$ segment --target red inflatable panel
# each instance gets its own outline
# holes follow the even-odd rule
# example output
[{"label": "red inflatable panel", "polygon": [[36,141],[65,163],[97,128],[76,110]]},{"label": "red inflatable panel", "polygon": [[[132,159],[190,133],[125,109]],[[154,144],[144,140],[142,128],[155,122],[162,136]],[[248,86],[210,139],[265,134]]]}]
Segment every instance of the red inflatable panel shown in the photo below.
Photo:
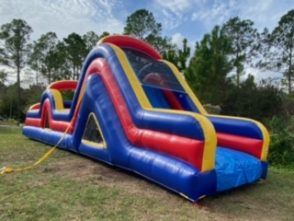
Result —
[{"label": "red inflatable panel", "polygon": [[163,90],[163,92],[166,97],[172,108],[172,109],[179,110],[184,110],[184,109],[182,105],[179,101],[175,94],[171,91],[167,90]]},{"label": "red inflatable panel", "polygon": [[227,147],[233,149],[247,153],[256,157],[260,159],[262,151],[263,141],[258,139],[251,138],[235,135],[223,133],[217,133],[218,145],[223,147]]},{"label": "red inflatable panel", "polygon": [[204,142],[187,138],[177,136],[177,135],[166,134],[148,130],[145,130],[142,132],[140,146],[151,148],[161,152],[167,153],[171,155],[176,156],[194,165],[201,169],[204,147]]},{"label": "red inflatable panel", "polygon": [[162,58],[159,52],[154,48],[148,44],[147,44],[143,41],[133,37],[120,35],[112,35],[114,36],[109,36],[103,39],[103,43],[110,43],[116,45],[120,47],[126,47],[131,48],[138,49],[147,54],[151,57],[155,59],[160,59]]},{"label": "red inflatable panel", "polygon": [[78,82],[74,80],[66,80],[62,81],[59,81],[51,83],[49,86],[50,89],[63,90],[75,90],[77,86]]},{"label": "red inflatable panel", "polygon": [[41,127],[41,119],[39,118],[28,118],[28,116],[25,120],[25,125],[29,126],[40,127]]},{"label": "red inflatable panel", "polygon": [[31,110],[38,110],[40,107],[40,103],[36,103],[38,104],[33,104],[35,105],[31,106]]}]

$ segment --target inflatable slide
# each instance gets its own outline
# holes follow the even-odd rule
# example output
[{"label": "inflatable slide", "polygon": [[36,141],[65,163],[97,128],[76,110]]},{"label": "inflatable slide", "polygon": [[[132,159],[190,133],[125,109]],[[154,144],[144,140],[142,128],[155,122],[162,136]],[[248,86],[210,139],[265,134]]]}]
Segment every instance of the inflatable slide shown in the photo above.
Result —
[{"label": "inflatable slide", "polygon": [[[208,114],[188,85],[183,76],[174,65],[163,59],[153,47],[142,41],[132,37],[120,35],[104,37],[89,54],[84,62],[79,81],[66,80],[55,82],[49,85],[42,95],[40,102],[31,106],[26,115],[25,125],[23,129],[24,135],[30,138],[47,144],[54,145],[63,137],[60,147],[89,157],[136,173],[192,201],[196,201],[202,197],[256,182],[267,177],[267,158],[269,143],[269,135],[265,127],[260,123],[250,119]],[[64,100],[63,91],[74,91],[73,100]]]}]

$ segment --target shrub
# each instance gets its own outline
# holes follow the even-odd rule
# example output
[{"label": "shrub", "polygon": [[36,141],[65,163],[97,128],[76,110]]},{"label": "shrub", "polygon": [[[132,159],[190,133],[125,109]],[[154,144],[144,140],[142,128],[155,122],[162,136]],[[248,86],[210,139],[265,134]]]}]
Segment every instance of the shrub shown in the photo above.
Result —
[{"label": "shrub", "polygon": [[275,165],[289,166],[294,164],[294,137],[290,129],[293,125],[293,119],[288,121],[282,118],[277,117],[273,117],[269,123],[270,128],[271,132],[271,140],[269,156],[269,162]]},{"label": "shrub", "polygon": [[233,115],[252,118],[260,121],[265,122],[272,118],[272,116],[278,115],[282,115],[282,100],[283,94],[276,88],[270,85],[265,84],[258,86],[255,84],[253,78],[249,77],[247,80],[241,83],[240,87],[232,85],[228,91],[228,94],[222,106],[222,114],[229,115]]}]

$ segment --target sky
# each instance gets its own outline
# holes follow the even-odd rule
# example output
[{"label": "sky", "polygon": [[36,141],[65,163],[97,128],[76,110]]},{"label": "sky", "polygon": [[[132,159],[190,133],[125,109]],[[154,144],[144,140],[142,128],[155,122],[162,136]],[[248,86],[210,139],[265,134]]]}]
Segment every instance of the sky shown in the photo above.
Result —
[{"label": "sky", "polygon": [[14,18],[20,18],[26,20],[33,29],[32,39],[35,40],[48,31],[55,31],[60,39],[73,32],[84,34],[89,31],[95,31],[98,35],[105,31],[112,33],[122,33],[124,28],[127,16],[139,9],[144,8],[152,12],[158,22],[162,24],[162,34],[171,37],[173,42],[180,45],[184,37],[188,39],[192,47],[194,47],[195,42],[201,40],[204,34],[210,32],[215,25],[221,25],[229,19],[233,17],[238,16],[243,19],[252,19],[255,23],[255,27],[261,30],[266,26],[270,31],[278,24],[279,18],[293,8],[294,10],[294,0],[0,0],[0,25],[9,22]]},{"label": "sky", "polygon": [[204,34],[211,31],[212,27],[217,24],[222,24],[230,18],[235,16],[239,16],[243,19],[250,19],[254,21],[257,28],[261,30],[265,27],[272,29],[276,26],[281,16],[294,7],[294,0],[0,0],[0,25],[9,22],[14,18],[20,18],[26,20],[33,29],[32,39],[37,39],[40,35],[49,31],[55,31],[61,39],[71,33],[76,32],[82,34],[92,30],[99,34],[105,31],[112,33],[122,33],[127,16],[139,9],[145,8],[153,13],[157,21],[163,25],[163,35],[171,36],[175,43],[180,43],[185,36],[191,43],[201,39]]}]

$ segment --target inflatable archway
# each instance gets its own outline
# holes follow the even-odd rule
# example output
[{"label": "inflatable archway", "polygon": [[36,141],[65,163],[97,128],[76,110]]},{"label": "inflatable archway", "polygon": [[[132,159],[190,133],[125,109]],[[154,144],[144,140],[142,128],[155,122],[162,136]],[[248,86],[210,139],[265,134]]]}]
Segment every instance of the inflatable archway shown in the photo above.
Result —
[{"label": "inflatable archway", "polygon": [[[31,106],[27,113],[23,133],[28,137],[54,146],[62,136],[65,131],[68,132],[58,147],[76,152],[107,163],[139,174],[185,197],[191,201],[195,201],[205,196],[255,182],[266,177],[267,173],[267,158],[269,143],[269,135],[265,127],[260,123],[250,119],[208,114],[190,88],[182,75],[173,64],[162,59],[161,55],[151,46],[140,40],[128,36],[116,35],[103,38],[89,54],[84,62],[79,81],[61,81],[50,84],[42,95],[40,103]],[[64,100],[62,96],[62,90],[74,90],[74,96],[72,100]]]}]

